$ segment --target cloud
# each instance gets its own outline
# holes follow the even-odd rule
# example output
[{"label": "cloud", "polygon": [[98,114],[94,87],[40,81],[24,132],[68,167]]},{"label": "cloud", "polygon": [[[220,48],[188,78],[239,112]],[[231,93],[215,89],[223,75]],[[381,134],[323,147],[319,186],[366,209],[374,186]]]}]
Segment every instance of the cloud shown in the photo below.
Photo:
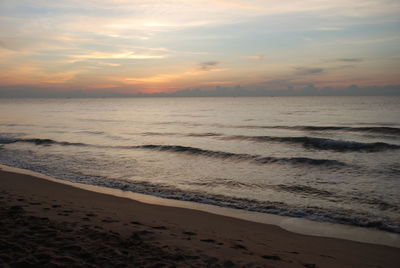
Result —
[{"label": "cloud", "polygon": [[321,62],[325,64],[327,63],[329,64],[346,63],[359,63],[364,61],[364,59],[362,58],[335,58],[333,59],[321,59]]},{"label": "cloud", "polygon": [[319,31],[338,31],[343,30],[343,28],[335,27],[318,27],[320,28],[316,28],[312,30]]},{"label": "cloud", "polygon": [[215,68],[220,63],[212,60],[208,62],[204,62],[200,64],[200,69],[184,71],[185,72],[159,74],[151,76],[143,77],[123,77],[125,78],[119,77],[115,78],[116,81],[122,81],[126,84],[144,84],[169,83],[173,82],[177,83],[181,80],[190,77],[200,76],[205,74],[205,72],[213,72],[222,71],[225,69]]},{"label": "cloud", "polygon": [[[98,98],[121,97],[215,97],[242,97],[289,96],[400,96],[400,85],[366,86],[362,86],[352,85],[344,87],[316,87],[311,84],[298,87],[292,87],[289,82],[287,88],[275,88],[271,86],[261,87],[247,87],[235,86],[229,87],[217,86],[213,88],[195,88],[179,90],[174,92],[149,93],[126,93],[129,88],[125,87],[115,88],[119,85],[108,84],[89,86],[90,90],[65,90],[46,87],[26,86],[0,86],[0,98],[25,98],[29,97],[36,98]],[[133,90],[130,85],[130,92]],[[100,91],[95,89],[100,87]]]},{"label": "cloud", "polygon": [[[91,0],[84,1],[74,0],[57,1],[31,0],[2,0],[0,12],[0,85],[24,83],[24,84],[65,83],[64,88],[72,85],[83,88],[93,82],[143,85],[143,90],[151,86],[161,91],[170,86],[176,89],[225,83],[225,86],[239,84],[246,86],[268,80],[286,79],[293,83],[313,81],[319,86],[331,85],[337,80],[347,84],[354,83],[366,84],[365,79],[382,81],[378,84],[393,84],[397,64],[393,59],[377,60],[383,52],[388,57],[397,53],[395,43],[380,44],[384,41],[398,41],[398,34],[395,30],[400,2],[391,0],[356,0],[352,1],[292,0],[288,3],[280,0],[261,1],[231,0]],[[311,38],[311,42],[304,42],[302,38]],[[354,69],[340,70],[354,65]],[[313,58],[322,60],[311,63]],[[366,42],[375,44],[362,46]],[[27,69],[27,64],[35,69]]]},{"label": "cloud", "polygon": [[297,67],[296,70],[295,74],[298,75],[310,75],[323,73],[325,70],[322,68],[313,68],[301,67]]},{"label": "cloud", "polygon": [[203,62],[199,64],[200,66],[200,70],[205,71],[210,71],[216,68],[219,63],[220,65],[220,62],[216,61],[206,61],[208,62]]},{"label": "cloud", "polygon": [[254,97],[277,96],[355,96],[400,96],[400,85],[370,86],[362,86],[352,85],[345,87],[316,87],[312,84],[304,85],[300,87],[294,87],[289,84],[286,88],[262,87],[242,87],[238,85],[230,87],[217,86],[213,88],[204,89],[198,88],[180,90],[175,92],[151,94],[141,94],[140,97]]},{"label": "cloud", "polygon": [[241,58],[247,59],[258,60],[262,60],[266,57],[262,55],[253,55],[251,56],[242,56]]},{"label": "cloud", "polygon": [[235,1],[221,0],[214,0],[215,4],[216,3],[230,7],[242,9],[253,9],[258,10],[261,8],[263,8],[259,5],[251,5],[247,3],[239,2]]},{"label": "cloud", "polygon": [[137,54],[134,52],[111,53],[96,52],[93,52],[91,53],[78,55],[74,55],[73,58],[82,59],[160,59],[165,58],[168,56],[166,55],[159,55],[141,54]]},{"label": "cloud", "polygon": [[393,36],[393,35],[391,36],[379,38],[369,39],[351,39],[343,40],[339,40],[336,42],[340,44],[353,45],[370,44],[379,43],[396,41],[400,39],[400,35],[397,35]]},{"label": "cloud", "polygon": [[364,60],[360,58],[340,58],[338,59],[337,60],[337,61],[344,62],[361,62]]}]

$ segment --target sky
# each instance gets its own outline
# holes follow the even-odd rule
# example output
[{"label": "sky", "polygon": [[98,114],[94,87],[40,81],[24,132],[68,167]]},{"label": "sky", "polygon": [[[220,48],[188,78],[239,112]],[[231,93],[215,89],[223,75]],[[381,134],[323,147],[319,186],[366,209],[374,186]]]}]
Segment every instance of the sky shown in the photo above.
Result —
[{"label": "sky", "polygon": [[300,91],[311,88],[347,89],[356,87],[377,90],[400,85],[400,0],[249,0],[245,1],[235,0],[145,0],[0,0],[0,93],[27,95],[31,92],[53,93],[83,92],[87,94],[146,94],[197,91],[222,91],[231,88],[257,92],[264,90]]}]

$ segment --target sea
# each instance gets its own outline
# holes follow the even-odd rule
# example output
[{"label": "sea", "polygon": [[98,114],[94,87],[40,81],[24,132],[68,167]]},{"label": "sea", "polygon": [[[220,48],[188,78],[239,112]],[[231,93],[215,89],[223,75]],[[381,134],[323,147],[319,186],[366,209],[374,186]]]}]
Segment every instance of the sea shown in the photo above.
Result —
[{"label": "sea", "polygon": [[68,181],[111,188],[169,199],[188,201],[235,209],[371,228],[400,234],[400,97],[275,97],[233,98],[134,98],[60,99],[0,99],[0,164],[30,170]]}]

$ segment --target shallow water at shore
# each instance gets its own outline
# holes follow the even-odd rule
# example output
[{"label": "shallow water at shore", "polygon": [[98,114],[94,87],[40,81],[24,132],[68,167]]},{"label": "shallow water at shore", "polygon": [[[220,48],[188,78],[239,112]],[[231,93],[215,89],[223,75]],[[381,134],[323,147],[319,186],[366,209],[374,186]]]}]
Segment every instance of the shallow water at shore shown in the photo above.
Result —
[{"label": "shallow water at shore", "polygon": [[190,201],[252,211],[369,227],[400,233],[399,213],[400,209],[399,155],[400,141],[400,98],[350,98],[327,97],[323,98],[245,98],[195,99],[98,99],[0,100],[0,163],[40,172],[61,179],[119,189],[173,199]]}]

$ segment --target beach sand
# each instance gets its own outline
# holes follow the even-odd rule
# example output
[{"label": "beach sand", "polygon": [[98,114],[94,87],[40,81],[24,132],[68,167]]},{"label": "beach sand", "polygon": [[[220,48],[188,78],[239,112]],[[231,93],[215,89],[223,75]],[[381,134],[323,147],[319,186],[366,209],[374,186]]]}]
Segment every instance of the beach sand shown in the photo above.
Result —
[{"label": "beach sand", "polygon": [[189,209],[162,206],[143,203],[129,199],[84,190],[67,185],[27,175],[0,171],[0,267],[205,267],[400,267],[400,249],[390,247],[330,238],[308,236],[289,232],[276,226],[251,222]]}]

